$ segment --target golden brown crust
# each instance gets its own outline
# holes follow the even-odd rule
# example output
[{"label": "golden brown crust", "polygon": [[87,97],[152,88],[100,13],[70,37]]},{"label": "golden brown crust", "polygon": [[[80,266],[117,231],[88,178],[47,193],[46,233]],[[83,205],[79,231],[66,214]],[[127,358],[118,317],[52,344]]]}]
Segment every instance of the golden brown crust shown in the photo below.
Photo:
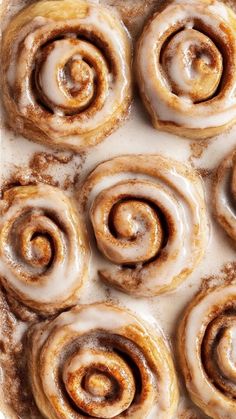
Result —
[{"label": "golden brown crust", "polygon": [[24,9],[12,19],[3,36],[3,98],[9,123],[15,131],[22,134],[29,139],[48,144],[52,146],[80,151],[101,141],[117,127],[128,112],[131,100],[131,78],[130,73],[131,51],[130,41],[127,31],[118,18],[103,6],[81,0],[67,0],[59,1],[46,0],[35,3]]},{"label": "golden brown crust", "polygon": [[236,120],[235,94],[236,80],[235,72],[236,66],[236,18],[232,11],[223,4],[216,1],[202,0],[197,2],[193,0],[192,2],[173,2],[160,13],[155,14],[146,25],[137,46],[136,53],[135,67],[140,91],[143,101],[150,115],[155,128],[193,139],[200,139],[212,137],[224,131],[233,125]]}]

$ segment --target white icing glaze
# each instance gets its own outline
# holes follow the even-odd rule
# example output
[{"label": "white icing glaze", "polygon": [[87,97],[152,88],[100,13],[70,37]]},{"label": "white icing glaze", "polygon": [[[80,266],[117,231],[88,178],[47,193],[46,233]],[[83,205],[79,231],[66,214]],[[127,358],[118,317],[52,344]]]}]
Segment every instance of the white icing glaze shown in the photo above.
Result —
[{"label": "white icing glaze", "polygon": [[[137,299],[132,296],[122,293],[111,287],[109,291],[109,297],[115,302],[119,301],[122,305],[136,313],[138,317],[146,319],[156,330],[158,322],[175,349],[176,345],[175,336],[177,327],[177,323],[184,308],[198,290],[203,276],[217,274],[224,263],[235,260],[235,251],[226,235],[222,233],[222,228],[215,223],[211,215],[212,204],[211,191],[211,184],[206,177],[204,183],[206,193],[208,213],[211,226],[211,239],[204,258],[185,283],[174,292],[169,294],[164,294],[154,298]],[[81,180],[102,161],[126,153],[132,154],[134,151],[147,156],[151,151],[184,162],[191,157],[190,142],[172,135],[154,130],[143,118],[143,110],[137,97],[132,110],[131,117],[127,124],[101,144],[92,152],[87,154],[81,175]],[[11,131],[3,128],[1,137],[2,143],[2,152],[0,156],[3,166],[0,165],[1,179],[1,184],[15,173],[15,165],[20,166],[24,169],[35,152],[46,152],[50,154],[51,150],[26,140],[18,135],[14,137]],[[210,142],[200,158],[191,159],[194,165],[203,169],[213,169],[219,165],[223,156],[227,155],[236,144],[236,127],[228,133],[222,135]],[[81,304],[93,303],[99,301],[107,300],[107,290],[98,279],[97,271],[104,267],[104,259],[96,250],[96,246],[90,234],[90,241],[92,248],[92,257],[90,265],[90,274],[89,279],[85,285],[79,300]],[[73,178],[77,167],[82,165],[80,156],[76,155],[72,161],[67,165],[52,166],[46,173],[52,174],[59,182],[62,188],[67,177]],[[195,411],[181,386],[181,400],[190,410],[190,416],[196,414],[198,418],[205,419],[205,414]],[[158,415],[158,409],[154,407],[149,419],[156,419]],[[116,181],[125,180],[126,176],[119,175]],[[109,187],[109,182],[105,183],[104,178],[104,188]],[[6,411],[7,407],[0,406],[0,410]],[[174,418],[179,419],[179,409]],[[95,197],[97,193],[94,188]],[[70,189],[70,194],[74,193]]]},{"label": "white icing glaze", "polygon": [[[87,15],[82,18],[63,21],[44,20],[44,25],[39,16],[34,18],[31,24],[26,26],[21,34],[20,32],[14,47],[14,77],[11,70],[12,64],[9,68],[8,79],[14,84],[20,85],[20,91],[17,103],[20,114],[29,117],[33,120],[37,119],[41,129],[60,143],[60,135],[65,136],[67,132],[79,135],[71,141],[68,137],[68,141],[72,146],[76,143],[79,148],[84,144],[84,135],[95,129],[101,128],[120,112],[122,112],[122,105],[130,94],[130,40],[127,32],[118,19],[113,21],[107,10],[95,4],[90,3]],[[92,94],[89,100],[80,108],[79,100],[65,92],[65,87],[60,79],[62,71],[62,63],[66,64],[68,60],[74,56],[78,59],[78,54],[85,44],[84,50],[97,65],[96,73],[102,71],[102,82],[98,77],[98,84],[103,83],[98,96]],[[32,89],[31,82],[31,70],[35,65],[35,58],[40,45],[48,42],[49,34],[62,31],[66,24],[70,29],[68,39],[58,40],[53,44],[57,45],[51,50],[41,69],[39,76],[43,97],[49,98],[49,106],[53,113],[45,115],[45,109],[39,105],[37,95]],[[75,31],[79,39],[80,31],[86,30],[96,34],[106,44],[107,56],[91,44],[71,37],[71,32]],[[66,105],[70,111],[69,115],[75,115],[77,102],[77,116],[69,119],[58,106]],[[111,57],[114,74],[109,74],[108,65],[109,54]],[[84,107],[93,109],[92,116],[83,111]],[[95,89],[96,81],[91,79],[91,89]],[[19,49],[19,42],[24,39],[23,49]],[[93,64],[90,73],[94,72]],[[40,19],[40,27],[38,21]]]},{"label": "white icing glaze", "polygon": [[221,370],[228,379],[230,379],[236,383],[236,326],[227,330],[221,339],[219,343],[217,348],[217,352],[218,364]]},{"label": "white icing glaze", "polygon": [[[208,37],[194,29],[189,29],[180,32],[176,35],[166,48],[164,55],[168,54],[168,59],[166,72],[169,76],[170,81],[173,82],[177,90],[176,94],[178,95],[178,89],[190,102],[188,103],[194,102],[190,97],[196,95],[195,101],[198,97],[203,100],[212,95],[218,87],[222,73],[222,56],[214,44]],[[213,67],[213,63],[215,63],[215,68]],[[204,84],[207,87],[204,89]]]},{"label": "white icing glaze", "polygon": [[[230,25],[225,17],[228,13],[226,8],[224,13],[219,14],[219,10],[225,9],[223,4],[218,6],[218,2],[213,3],[209,14],[209,9],[203,2],[198,4],[194,3],[190,3],[186,4],[182,2],[180,4],[174,3],[167,7],[161,14],[157,15],[149,25],[141,40],[137,56],[137,65],[142,81],[140,86],[148,100],[153,111],[159,120],[164,121],[170,121],[184,127],[195,129],[203,129],[211,127],[217,127],[225,125],[236,118],[235,94],[236,78],[236,73],[233,72],[227,85],[224,89],[224,94],[202,103],[193,104],[174,94],[166,88],[166,81],[159,61],[159,57],[161,49],[159,40],[165,39],[166,35],[171,27],[180,27],[185,26],[187,21],[198,20],[204,23],[215,36],[220,38],[224,44],[226,49],[228,44],[226,32],[221,28],[221,24],[225,23],[232,39],[235,35],[234,29]],[[175,65],[177,58],[173,60],[173,66],[172,73],[179,83],[183,84],[183,78],[179,70],[179,64]],[[236,59],[236,50],[233,44],[231,54],[235,55],[234,63]]]},{"label": "white icing glaze", "polygon": [[216,217],[220,220],[219,221],[223,226],[231,237],[236,241],[236,206],[235,199],[233,196],[232,186],[231,185],[233,181],[232,178],[234,167],[236,163],[236,151],[233,151],[228,157],[225,161],[223,161],[218,170],[219,173],[215,182],[214,189],[214,193]]},{"label": "white icing glaze", "polygon": [[[1,202],[3,210],[1,215],[0,224],[1,245],[0,254],[0,272],[6,281],[6,286],[10,286],[23,300],[30,301],[30,305],[44,305],[47,311],[47,305],[52,303],[60,306],[72,293],[76,293],[76,288],[81,286],[83,279],[83,274],[86,257],[86,249],[83,234],[72,205],[66,196],[56,188],[44,185],[16,188],[12,190],[14,197],[12,201],[7,198]],[[16,228],[17,233],[17,239],[30,246],[28,251],[32,251],[32,241],[35,233],[43,236],[47,233],[50,237],[52,250],[52,259],[51,266],[34,266],[31,261],[26,259],[27,253],[22,254],[16,249],[18,245],[15,241],[14,234]],[[30,229],[30,244],[26,239],[27,229]],[[25,225],[21,226],[21,217],[25,217]],[[19,243],[19,248],[23,250],[23,244]],[[20,227],[15,223],[19,222]],[[4,208],[5,204],[9,207]]]},{"label": "white icing glaze", "polygon": [[[209,216],[211,227],[211,239],[205,257],[186,282],[172,294],[166,294],[150,299],[136,299],[131,296],[121,293],[113,288],[109,288],[109,298],[132,310],[140,317],[145,318],[156,327],[155,321],[160,325],[170,339],[175,349],[175,334],[179,317],[187,303],[191,300],[198,289],[203,276],[217,274],[224,263],[231,261],[235,258],[235,251],[227,237],[217,223],[213,222],[211,215],[212,202],[208,178],[204,178],[204,183],[207,193]],[[87,154],[81,175],[83,179],[99,162],[126,153],[132,154],[133,152],[147,154],[151,153],[161,154],[167,157],[177,159],[183,162],[188,160],[191,155],[190,145],[194,144],[172,135],[154,130],[148,122],[144,119],[142,106],[136,96],[132,111],[131,118],[124,127],[110,136],[108,140],[96,147],[93,152]],[[0,186],[6,180],[10,179],[15,172],[15,166],[20,166],[25,171],[29,161],[34,153],[43,151],[51,154],[50,149],[26,140],[19,135],[15,136],[7,129],[3,128],[0,138],[1,147],[0,160]],[[236,129],[231,130],[208,143],[208,147],[204,149],[201,158],[191,158],[193,165],[205,169],[211,169],[215,168],[236,143]],[[80,299],[81,303],[92,303],[96,301],[104,301],[107,297],[107,290],[97,278],[97,270],[104,266],[104,259],[96,252],[96,248],[91,236],[91,242],[93,253],[90,268],[90,279],[84,288]],[[73,178],[76,170],[76,165],[81,166],[81,160],[78,155],[67,165],[52,166],[49,171],[58,181],[62,188],[66,177]],[[200,419],[206,418],[204,414],[194,409],[181,386],[181,399],[187,407],[191,406],[189,418],[194,415]],[[1,393],[0,402],[0,410],[6,412],[6,407]],[[150,419],[156,419],[158,415],[158,409],[154,406]],[[3,419],[13,418],[14,412],[9,412],[5,414],[1,413]],[[175,419],[181,417],[182,410],[174,415]],[[70,141],[75,141],[71,136]],[[18,7],[20,2],[16,2]]]},{"label": "white icing glaze", "polygon": [[[175,166],[175,162],[166,160],[154,155],[146,159],[139,156],[133,156],[132,159],[127,157],[109,161],[100,166],[92,173],[79,196],[82,200],[87,199],[86,213],[90,213],[94,231],[100,248],[104,255],[118,264],[125,260],[132,264],[141,256],[146,263],[153,256],[144,256],[148,249],[151,236],[149,231],[141,234],[142,226],[135,240],[115,238],[109,230],[109,215],[114,205],[121,200],[123,195],[129,201],[133,199],[143,200],[161,210],[169,225],[170,230],[166,246],[158,255],[154,254],[156,260],[143,266],[138,264],[134,270],[127,268],[120,269],[112,266],[112,270],[101,269],[102,275],[110,279],[117,286],[135,295],[151,295],[167,289],[187,268],[190,272],[205,250],[208,238],[208,226],[204,211],[204,198],[201,183],[197,177],[191,180],[193,174],[185,176],[187,168]],[[130,279],[136,275],[141,283],[140,290],[136,284],[130,285]],[[153,176],[147,175],[152,166]],[[165,253],[165,257],[162,261],[161,252]],[[140,249],[140,241],[143,241]]]},{"label": "white icing glaze", "polygon": [[[26,38],[27,40],[26,44],[29,50],[30,49],[32,48],[32,38],[28,36],[30,32],[35,30],[43,26],[49,22],[49,20],[44,18],[40,16],[39,16],[34,19],[34,20],[27,24],[18,36],[18,37],[15,41],[13,48],[13,50],[11,56],[12,58],[11,63],[7,72],[7,80],[11,87],[13,87],[16,80],[17,66],[17,61],[18,49],[21,42]],[[31,45],[30,43],[31,40]]]},{"label": "white icing glaze", "polygon": [[[92,45],[87,42],[76,40],[78,41],[63,40],[53,42],[53,50],[49,54],[40,72],[40,83],[42,91],[52,104],[52,108],[59,106],[66,106],[70,109],[77,108],[79,110],[85,106],[89,106],[94,94],[95,88],[94,84],[96,80],[96,71],[93,67],[89,67],[83,60],[82,52],[86,50],[86,59],[89,55],[91,60],[95,60],[103,73],[103,79],[108,78],[108,71],[106,63],[101,53]],[[65,87],[61,81],[66,80],[65,68],[70,59],[77,60],[87,67],[89,73],[88,77],[90,78],[87,90],[83,96],[83,87],[71,82],[70,78],[66,82]],[[77,88],[78,94],[74,98],[67,88],[70,83],[72,88],[73,87]],[[107,84],[107,90],[109,87]]]},{"label": "white icing glaze", "polygon": [[[79,405],[80,401],[87,406],[92,402],[88,400],[88,394],[94,404],[93,414],[97,417],[116,417],[129,408],[135,396],[135,381],[132,372],[127,363],[123,361],[122,357],[113,352],[100,348],[98,350],[91,348],[82,350],[71,359],[66,365],[63,372],[63,379],[69,395],[71,391],[72,400],[74,397]],[[119,396],[109,406],[106,406],[106,400],[109,396],[114,398],[114,385],[118,380],[122,388],[119,392]],[[81,385],[82,380],[88,378],[91,364],[96,372],[90,373],[89,382],[85,387]],[[74,392],[70,382],[71,375],[73,376],[76,384],[76,395]],[[105,375],[102,370],[105,365],[109,375]],[[94,379],[100,382],[91,383],[91,379],[97,375]],[[103,396],[102,393],[104,389],[107,394]],[[103,383],[106,387],[102,388]],[[104,378],[106,381],[104,384]]]},{"label": "white icing glaze", "polygon": [[[69,405],[63,394],[59,392],[57,374],[58,368],[64,368],[63,377],[67,387],[70,388],[69,376],[81,367],[86,368],[100,362],[108,364],[114,362],[119,362],[119,357],[122,357],[122,351],[117,357],[116,350],[116,337],[119,336],[131,346],[129,356],[133,357],[142,376],[144,375],[149,382],[143,383],[145,392],[140,401],[133,402],[126,413],[129,418],[138,419],[144,418],[151,419],[154,411],[158,412],[158,417],[168,419],[172,417],[176,408],[177,396],[177,389],[167,346],[158,329],[154,330],[150,340],[149,332],[145,325],[128,312],[108,305],[101,304],[93,306],[87,306],[73,309],[69,312],[64,313],[51,322],[36,326],[32,339],[31,362],[33,362],[32,381],[36,399],[42,412],[46,415],[49,408],[54,419],[54,398],[59,404],[61,414],[72,414],[73,410]],[[71,359],[61,361],[60,350],[63,354],[64,345],[68,347],[71,340],[75,346],[76,340],[83,336],[88,337],[93,332],[97,333],[89,344],[81,342]],[[104,348],[99,341],[99,337],[102,332],[108,337],[114,337],[114,342]],[[143,347],[136,347],[136,342],[132,340],[133,329],[138,340],[142,339]],[[46,366],[41,374],[38,370],[38,356]],[[148,357],[152,355],[155,350],[154,364],[150,370]],[[49,364],[51,374],[46,372]],[[104,350],[108,351],[106,362],[105,355]],[[112,417],[107,408],[108,418]],[[44,398],[44,392],[48,398],[46,402]],[[38,373],[42,377],[39,383]],[[121,368],[124,363],[125,359],[121,361]],[[83,397],[78,392],[78,398]],[[123,417],[122,410],[119,417]],[[111,358],[108,356],[111,350]],[[140,362],[136,357],[140,356]],[[140,350],[142,355],[138,356]],[[53,338],[50,337],[53,331]]]},{"label": "white icing glaze", "polygon": [[[201,351],[202,340],[207,326],[215,317],[215,308],[217,307],[223,311],[224,307],[230,300],[236,302],[236,284],[217,288],[210,292],[194,305],[187,317],[185,324],[184,336],[185,342],[184,347],[180,348],[184,353],[188,370],[191,372],[191,381],[187,381],[187,385],[194,396],[197,399],[206,407],[206,411],[211,412],[213,418],[222,418],[227,417],[231,419],[235,418],[236,406],[235,400],[229,397],[217,388],[212,381],[207,375],[202,364]],[[230,357],[235,347],[230,345],[234,342],[227,342],[226,348],[224,345],[224,340],[218,348],[218,356],[220,352],[224,360],[223,369],[232,365],[233,359]],[[236,382],[234,373],[233,382]],[[233,367],[235,374],[235,364]],[[220,368],[222,364],[218,364]],[[232,374],[231,366],[230,370]],[[207,407],[209,403],[209,408]]]}]

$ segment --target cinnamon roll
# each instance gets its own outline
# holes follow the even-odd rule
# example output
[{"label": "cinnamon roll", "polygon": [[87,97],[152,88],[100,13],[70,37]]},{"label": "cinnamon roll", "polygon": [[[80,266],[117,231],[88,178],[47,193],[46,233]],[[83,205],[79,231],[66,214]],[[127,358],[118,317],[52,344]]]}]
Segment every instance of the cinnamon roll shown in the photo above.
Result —
[{"label": "cinnamon roll", "polygon": [[221,286],[203,291],[194,299],[187,309],[180,326],[179,333],[179,356],[185,379],[187,388],[193,400],[206,414],[215,419],[221,419],[225,418],[232,419],[236,417],[236,344],[235,338],[236,334],[236,282],[230,284]]},{"label": "cinnamon roll", "polygon": [[234,150],[227,158],[223,160],[218,169],[216,175],[213,188],[213,192],[214,208],[216,217],[219,222],[231,238],[236,242],[236,150]]},{"label": "cinnamon roll", "polygon": [[34,396],[37,404],[44,417],[52,419],[61,418],[84,418],[88,417],[107,418],[126,418],[141,419],[154,417],[170,419],[175,412],[178,400],[178,390],[175,371],[169,350],[161,333],[138,320],[131,312],[106,304],[97,304],[80,307],[76,307],[53,320],[36,325],[32,330],[29,337],[29,372]]},{"label": "cinnamon roll", "polygon": [[211,137],[224,131],[236,122],[236,17],[231,9],[224,4],[214,0],[194,0],[190,2],[176,1],[167,6],[162,12],[154,15],[145,27],[138,43],[136,57],[136,72],[141,95],[155,128],[191,138],[204,138]]},{"label": "cinnamon roll", "polygon": [[128,33],[118,17],[102,6],[91,1],[77,0],[46,0],[37,2],[24,9],[13,18],[3,36],[3,96],[9,124],[15,130],[29,139],[55,146],[80,151],[101,141],[118,126],[122,119],[127,115],[131,100],[131,78],[130,73],[131,47]]},{"label": "cinnamon roll", "polygon": [[5,288],[23,303],[37,311],[49,314],[76,303],[82,285],[87,273],[88,258],[89,254],[87,240],[83,225],[73,204],[62,191],[50,186],[41,184],[36,186],[15,187],[5,192],[3,198],[0,202],[0,272],[1,280]]},{"label": "cinnamon roll", "polygon": [[106,259],[112,262],[112,266],[99,270],[100,277],[105,281],[123,291],[136,296],[151,296],[172,290],[189,275],[203,256],[208,238],[208,227],[203,190],[201,180],[197,174],[190,168],[176,161],[156,155],[134,155],[115,158],[99,165],[90,175],[79,194],[79,200],[83,211],[90,214],[90,219],[99,249]]}]

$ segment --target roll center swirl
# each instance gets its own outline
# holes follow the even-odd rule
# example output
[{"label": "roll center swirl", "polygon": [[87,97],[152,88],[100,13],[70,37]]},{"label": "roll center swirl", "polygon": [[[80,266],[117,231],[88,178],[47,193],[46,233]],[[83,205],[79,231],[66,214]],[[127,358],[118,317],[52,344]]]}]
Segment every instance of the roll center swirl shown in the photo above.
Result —
[{"label": "roll center swirl", "polygon": [[149,204],[133,200],[128,201],[120,202],[115,205],[113,209],[113,224],[117,234],[121,238],[127,238],[134,239],[139,234],[144,233],[146,230],[153,229],[156,231],[157,247],[160,247],[162,239],[162,227],[159,219],[156,213]]},{"label": "roll center swirl", "polygon": [[74,57],[68,64],[68,72],[70,77],[70,81],[72,85],[71,90],[70,89],[71,95],[79,94],[78,93],[79,91],[86,90],[86,89],[91,90],[91,82],[93,85],[95,75],[93,69],[86,62],[82,61],[82,59],[78,57]]},{"label": "roll center swirl", "polygon": [[57,111],[67,115],[72,115],[79,111],[83,111],[90,106],[93,101],[99,100],[101,106],[103,105],[108,91],[108,84],[107,80],[109,72],[106,62],[102,54],[97,47],[86,41],[75,38],[69,38],[67,39],[57,40],[44,47],[39,55],[36,66],[35,80],[39,96],[43,104],[53,111]]},{"label": "roll center swirl", "polygon": [[133,251],[131,256],[129,256],[127,251],[127,259],[125,262],[129,263],[138,262],[144,262],[155,256],[160,250],[163,244],[164,234],[163,227],[156,211],[147,203],[140,201],[131,199],[131,200],[117,202],[113,207],[110,216],[111,231],[118,240],[135,244],[139,247],[141,238],[143,241],[143,247],[142,254],[138,254],[138,248],[135,256]]},{"label": "roll center swirl", "polygon": [[131,369],[122,358],[115,353],[106,351],[103,349],[82,349],[81,352],[74,354],[67,362],[64,368],[63,377],[67,392],[80,410],[94,417],[112,418],[118,415],[130,406],[133,400],[135,392],[135,381]]},{"label": "roll center swirl", "polygon": [[87,392],[94,396],[94,397],[107,398],[112,394],[114,394],[115,388],[115,384],[111,379],[111,378],[101,372],[97,371],[92,373],[88,373],[85,377],[85,384],[84,386]]},{"label": "roll center swirl", "polygon": [[15,250],[23,264],[27,264],[29,269],[36,270],[37,274],[43,273],[45,269],[47,269],[55,256],[60,244],[56,244],[56,240],[60,240],[60,236],[56,230],[52,220],[48,218],[40,211],[34,211],[31,213],[26,213],[14,223],[14,228],[12,231],[17,232],[18,238],[19,239],[18,243],[14,242],[12,243]]},{"label": "roll center swirl", "polygon": [[186,29],[173,36],[167,44],[163,52],[162,59],[162,64],[173,93],[179,96],[184,96],[195,102],[200,102],[208,99],[215,95],[220,82],[223,70],[223,60],[220,52],[211,39],[204,34],[194,29]]},{"label": "roll center swirl", "polygon": [[35,235],[29,240],[31,241],[26,240],[25,243],[23,239],[23,244],[21,248],[22,257],[29,263],[33,266],[37,267],[38,266],[44,267],[48,266],[50,262],[53,255],[53,253],[51,247],[50,239],[47,237],[43,235]]}]

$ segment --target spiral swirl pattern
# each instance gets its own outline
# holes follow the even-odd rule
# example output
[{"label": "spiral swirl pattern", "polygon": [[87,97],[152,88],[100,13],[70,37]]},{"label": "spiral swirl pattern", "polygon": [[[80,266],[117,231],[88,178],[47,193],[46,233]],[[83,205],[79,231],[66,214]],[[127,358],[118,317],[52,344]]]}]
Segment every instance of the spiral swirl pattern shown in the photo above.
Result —
[{"label": "spiral swirl pattern", "polygon": [[220,133],[235,123],[236,119],[236,17],[230,9],[221,2],[206,0],[188,2],[176,1],[167,7],[160,14],[155,14],[145,27],[138,44],[136,56],[136,64],[137,76],[141,94],[145,104],[152,118],[154,127],[192,138],[207,138]]},{"label": "spiral swirl pattern", "polygon": [[233,240],[236,241],[236,149],[221,163],[217,171],[213,187],[213,191],[214,207],[216,217],[219,222]]},{"label": "spiral swirl pattern", "polygon": [[[90,218],[98,247],[102,253],[113,265],[100,270],[100,275],[102,279],[123,291],[138,296],[146,296],[155,295],[173,289],[190,274],[204,253],[208,235],[208,229],[204,197],[201,180],[195,172],[186,166],[174,161],[155,155],[143,156],[142,155],[119,157],[101,164],[91,173],[79,195],[79,200],[85,213],[90,213]],[[115,269],[114,264],[118,265]]]},{"label": "spiral swirl pattern", "polygon": [[51,313],[70,305],[77,301],[79,291],[87,274],[87,266],[89,254],[86,235],[78,214],[73,205],[64,193],[56,188],[45,185],[16,187],[5,192],[3,199],[0,203],[1,207],[0,228],[0,273],[4,286],[21,301],[33,309],[47,313]]},{"label": "spiral swirl pattern", "polygon": [[236,286],[233,282],[231,285],[225,285],[202,292],[194,299],[187,309],[180,326],[179,335],[179,350],[181,365],[183,369],[187,387],[194,402],[210,417],[220,419],[225,418],[234,419],[236,414],[236,301]]},{"label": "spiral swirl pattern", "polygon": [[142,419],[152,417],[171,419],[175,411],[178,400],[178,391],[174,367],[168,348],[163,337],[158,330],[153,331],[146,325],[141,322],[131,313],[107,304],[97,304],[88,306],[76,307],[70,311],[62,314],[54,320],[40,324],[33,328],[29,337],[29,369],[34,396],[40,410],[45,417],[52,419],[60,417],[61,419],[94,417],[101,418],[125,418]]},{"label": "spiral swirl pattern", "polygon": [[4,35],[3,44],[3,84],[4,100],[10,124],[21,133],[30,139],[72,149],[79,151],[100,141],[113,130],[127,113],[131,99],[130,64],[130,42],[128,34],[120,21],[102,6],[82,0],[48,0],[38,2],[26,8],[13,19]]}]

